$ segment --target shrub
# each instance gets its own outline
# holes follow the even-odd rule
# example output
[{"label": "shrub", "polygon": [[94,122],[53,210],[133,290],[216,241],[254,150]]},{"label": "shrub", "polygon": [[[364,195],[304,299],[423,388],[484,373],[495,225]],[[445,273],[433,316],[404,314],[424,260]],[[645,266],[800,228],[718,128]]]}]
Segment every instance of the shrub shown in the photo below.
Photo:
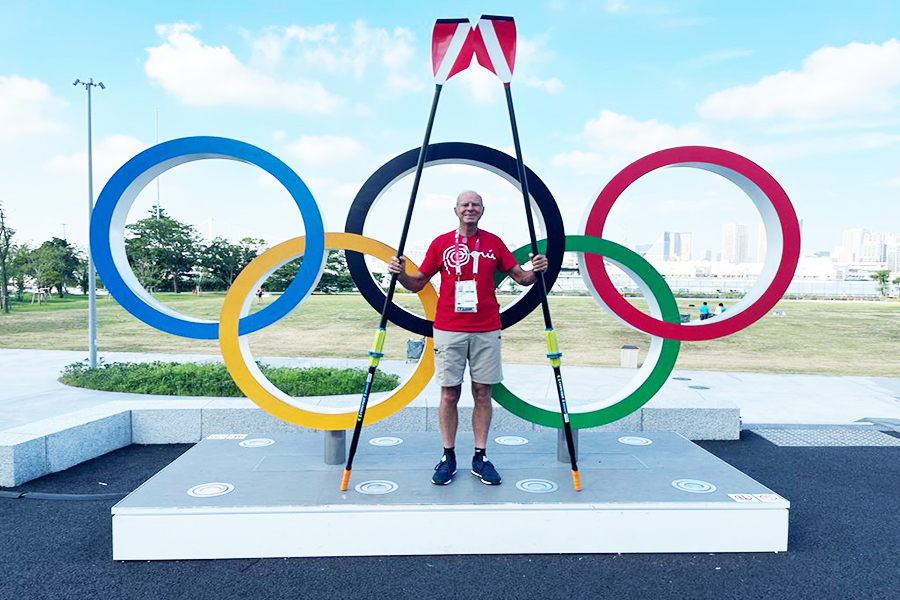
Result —
[{"label": "shrub", "polygon": [[[223,363],[182,363],[157,361],[144,363],[110,363],[91,368],[84,362],[71,364],[65,367],[59,380],[68,385],[96,390],[161,395],[190,396],[241,397],[242,393],[233,381]],[[290,396],[298,397],[361,393],[368,370],[362,368],[336,369],[320,367],[307,368],[275,367],[256,362],[262,373],[276,386]],[[399,385],[399,376],[378,371],[373,386],[372,392],[389,391]]]}]

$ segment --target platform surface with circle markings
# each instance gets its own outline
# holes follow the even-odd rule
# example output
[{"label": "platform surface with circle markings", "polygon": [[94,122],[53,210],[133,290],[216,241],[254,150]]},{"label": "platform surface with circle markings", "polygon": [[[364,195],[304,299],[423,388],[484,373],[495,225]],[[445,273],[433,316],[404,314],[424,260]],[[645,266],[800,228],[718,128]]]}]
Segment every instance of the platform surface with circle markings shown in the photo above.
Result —
[{"label": "platform surface with circle markings", "polygon": [[[441,449],[437,433],[365,434],[360,441],[391,438],[392,444],[365,444],[356,455],[348,492],[338,491],[343,466],[324,464],[323,434],[288,434],[257,436],[248,431],[209,436],[113,507],[113,559],[130,560],[452,554],[778,552],[787,550],[789,501],[676,433],[644,431],[634,435],[580,431],[578,463],[584,490],[575,493],[568,463],[557,462],[557,432],[548,430],[513,436],[501,431],[491,433],[487,454],[504,479],[500,486],[486,486],[470,473],[470,433],[461,432],[458,441],[459,470],[451,484],[437,487],[429,481]],[[515,446],[495,442],[506,441],[515,436]]]}]

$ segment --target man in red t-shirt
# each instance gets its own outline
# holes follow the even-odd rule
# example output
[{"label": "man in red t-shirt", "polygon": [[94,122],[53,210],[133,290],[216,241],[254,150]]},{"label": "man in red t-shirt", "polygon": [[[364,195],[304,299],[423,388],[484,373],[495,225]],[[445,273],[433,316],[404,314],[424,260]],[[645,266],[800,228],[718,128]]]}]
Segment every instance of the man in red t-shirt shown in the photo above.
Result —
[{"label": "man in red t-shirt", "polygon": [[[444,454],[435,468],[432,483],[439,485],[449,484],[456,471],[455,440],[458,423],[457,409],[465,367],[468,361],[474,402],[472,421],[475,445],[471,472],[488,485],[501,484],[501,478],[485,453],[492,413],[491,387],[502,380],[501,355],[501,319],[493,279],[496,270],[505,273],[520,285],[531,285],[536,279],[534,272],[523,270],[498,236],[477,228],[484,211],[482,198],[475,191],[464,191],[457,199],[455,211],[460,223],[456,230],[438,236],[430,245],[418,272],[406,273],[405,260],[394,257],[389,266],[390,273],[396,273],[401,284],[412,292],[420,291],[437,272],[441,273],[440,292],[434,324],[435,367],[438,380],[442,388],[439,415]],[[533,255],[531,259],[534,270],[545,271],[548,264],[545,255]]]}]

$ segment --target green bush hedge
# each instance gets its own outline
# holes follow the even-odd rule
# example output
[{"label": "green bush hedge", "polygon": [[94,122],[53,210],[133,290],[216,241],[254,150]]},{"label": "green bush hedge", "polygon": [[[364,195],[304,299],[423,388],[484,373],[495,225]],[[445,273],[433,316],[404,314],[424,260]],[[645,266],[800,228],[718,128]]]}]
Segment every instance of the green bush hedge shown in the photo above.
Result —
[{"label": "green bush hedge", "polygon": [[[186,363],[164,362],[134,363],[111,363],[92,368],[83,362],[68,365],[58,380],[68,385],[98,390],[147,394],[188,396],[240,397],[244,395],[235,384],[222,363]],[[273,384],[290,396],[298,397],[361,393],[367,372],[363,368],[337,369],[319,367],[309,368],[274,367],[258,362],[259,369]],[[399,376],[378,371],[373,386],[373,392],[390,391],[399,385]]]}]

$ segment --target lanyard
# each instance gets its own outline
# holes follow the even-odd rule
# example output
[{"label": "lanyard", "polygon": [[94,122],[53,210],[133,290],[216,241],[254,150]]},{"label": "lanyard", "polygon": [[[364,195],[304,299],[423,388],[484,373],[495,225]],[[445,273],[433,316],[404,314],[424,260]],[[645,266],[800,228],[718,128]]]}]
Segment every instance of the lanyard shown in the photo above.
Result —
[{"label": "lanyard", "polygon": [[[463,236],[462,241],[462,245],[467,254],[474,254],[473,265],[473,279],[477,278],[479,263],[480,251],[479,253],[480,243],[480,237],[476,231],[475,238],[475,247],[473,252],[469,253],[467,244],[468,238]],[[455,267],[455,272],[458,280],[461,280],[461,261],[457,259]],[[460,241],[459,230],[457,229],[455,233],[455,249],[460,246]]]}]

